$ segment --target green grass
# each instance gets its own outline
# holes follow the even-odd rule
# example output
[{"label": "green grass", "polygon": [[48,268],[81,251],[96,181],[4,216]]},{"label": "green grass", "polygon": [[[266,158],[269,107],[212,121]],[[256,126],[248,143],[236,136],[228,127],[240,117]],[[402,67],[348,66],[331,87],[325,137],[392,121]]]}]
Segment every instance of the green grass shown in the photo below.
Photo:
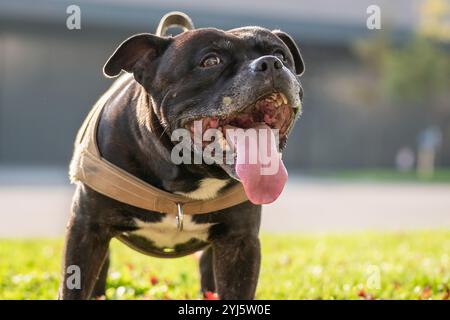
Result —
[{"label": "green grass", "polygon": [[[263,258],[257,298],[266,299],[435,299],[448,298],[450,291],[450,231],[435,231],[392,233],[362,233],[347,235],[262,235]],[[112,264],[109,274],[107,299],[201,299],[197,267],[197,258],[193,256],[172,260],[150,258],[134,252],[117,241],[112,242]],[[57,292],[62,244],[62,240],[0,240],[0,299],[55,299]]]},{"label": "green grass", "polygon": [[402,172],[392,169],[375,169],[364,169],[342,170],[326,172],[312,172],[312,175],[320,177],[339,179],[347,180],[364,181],[396,182],[405,182],[446,183],[450,183],[450,169],[436,169],[432,177],[420,177],[415,171],[407,172]]}]

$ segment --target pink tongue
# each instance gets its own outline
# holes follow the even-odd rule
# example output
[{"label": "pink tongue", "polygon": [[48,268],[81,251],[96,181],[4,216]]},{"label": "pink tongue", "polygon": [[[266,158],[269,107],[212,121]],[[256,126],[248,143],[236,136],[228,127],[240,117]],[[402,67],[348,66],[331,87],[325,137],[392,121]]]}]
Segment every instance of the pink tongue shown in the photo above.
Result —
[{"label": "pink tongue", "polygon": [[270,127],[264,124],[260,124],[255,128],[251,128],[246,130],[255,130],[255,134],[247,134],[245,138],[239,138],[235,139],[234,144],[237,156],[236,172],[242,183],[247,196],[252,203],[257,204],[266,204],[271,203],[277,199],[281,193],[287,180],[288,174],[279,154],[275,137]]}]

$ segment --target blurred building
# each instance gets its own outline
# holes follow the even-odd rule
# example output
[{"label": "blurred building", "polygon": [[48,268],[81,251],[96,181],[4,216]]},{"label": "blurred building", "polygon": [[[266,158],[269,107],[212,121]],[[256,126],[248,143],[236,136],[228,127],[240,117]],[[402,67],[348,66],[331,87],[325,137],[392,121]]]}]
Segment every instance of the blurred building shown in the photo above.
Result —
[{"label": "blurred building", "polygon": [[[75,2],[81,9],[81,30],[66,29],[67,8],[73,1],[28,0],[18,1],[0,0],[0,165],[51,166],[66,166],[71,156],[72,144],[77,129],[94,102],[112,82],[102,76],[102,66],[108,57],[122,40],[134,33],[154,31],[161,16],[171,10],[183,11],[190,15],[198,28],[210,26],[226,29],[247,25],[258,25],[273,29],[279,28],[291,34],[298,42],[306,63],[306,72],[302,80],[305,90],[304,113],[290,140],[286,155],[288,167],[305,169],[394,166],[397,151],[404,146],[414,147],[417,133],[431,124],[433,117],[423,113],[422,108],[411,108],[406,114],[403,108],[389,108],[372,103],[370,96],[357,88],[368,76],[360,60],[355,54],[352,45],[358,39],[371,37],[376,31],[366,29],[367,8],[373,1],[327,0],[308,1],[282,0],[271,2],[231,0],[218,2],[145,0],[120,1],[113,0],[79,1]],[[383,29],[388,26],[399,41],[406,38],[418,22],[417,8],[423,1],[386,1],[377,1],[382,10]],[[437,160],[443,165],[450,165],[450,155],[445,153]]]}]

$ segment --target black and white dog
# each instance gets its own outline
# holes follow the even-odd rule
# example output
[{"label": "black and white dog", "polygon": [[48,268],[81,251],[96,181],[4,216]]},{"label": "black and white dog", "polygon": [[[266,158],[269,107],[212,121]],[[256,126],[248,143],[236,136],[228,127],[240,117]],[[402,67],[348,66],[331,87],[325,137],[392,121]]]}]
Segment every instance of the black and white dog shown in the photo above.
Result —
[{"label": "black and white dog", "polygon": [[[245,27],[226,31],[210,28],[190,30],[173,37],[160,37],[150,34],[139,34],[128,39],[120,45],[104,66],[105,76],[114,77],[125,71],[108,92],[109,97],[102,113],[97,132],[97,143],[103,158],[157,188],[194,199],[211,199],[238,183],[242,183],[250,200],[230,208],[206,214],[186,216],[183,231],[178,232],[172,218],[162,213],[149,211],[125,204],[96,192],[83,183],[77,183],[67,234],[63,265],[63,276],[59,294],[61,299],[85,299],[104,294],[108,264],[108,250],[110,239],[116,237],[142,253],[164,257],[164,248],[172,248],[179,257],[204,249],[200,260],[201,290],[217,292],[220,299],[254,299],[260,267],[260,245],[258,237],[261,214],[261,204],[276,200],[284,185],[286,173],[280,157],[280,170],[264,178],[251,166],[245,164],[174,164],[170,157],[174,143],[170,135],[179,128],[191,128],[194,121],[202,121],[203,129],[214,128],[224,131],[226,127],[276,129],[280,132],[276,147],[278,151],[284,147],[288,133],[300,112],[303,91],[298,78],[304,71],[304,65],[298,47],[287,33],[256,27]],[[66,286],[66,267],[76,264],[81,270],[81,289],[71,289]],[[244,147],[234,146],[238,155]]]}]

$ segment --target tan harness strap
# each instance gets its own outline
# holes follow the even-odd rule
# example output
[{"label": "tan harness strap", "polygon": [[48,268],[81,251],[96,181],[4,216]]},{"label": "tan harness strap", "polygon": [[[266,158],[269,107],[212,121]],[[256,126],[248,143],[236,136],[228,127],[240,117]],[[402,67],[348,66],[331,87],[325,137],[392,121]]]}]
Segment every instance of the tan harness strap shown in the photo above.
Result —
[{"label": "tan harness strap", "polygon": [[158,189],[132,175],[104,159],[95,156],[86,150],[81,155],[79,168],[77,179],[81,181],[96,191],[121,202],[129,204],[143,209],[176,215],[178,212],[178,204],[182,206],[184,214],[202,214],[224,209],[238,204],[248,200],[240,184],[228,190],[219,197],[209,200],[194,200]]}]

